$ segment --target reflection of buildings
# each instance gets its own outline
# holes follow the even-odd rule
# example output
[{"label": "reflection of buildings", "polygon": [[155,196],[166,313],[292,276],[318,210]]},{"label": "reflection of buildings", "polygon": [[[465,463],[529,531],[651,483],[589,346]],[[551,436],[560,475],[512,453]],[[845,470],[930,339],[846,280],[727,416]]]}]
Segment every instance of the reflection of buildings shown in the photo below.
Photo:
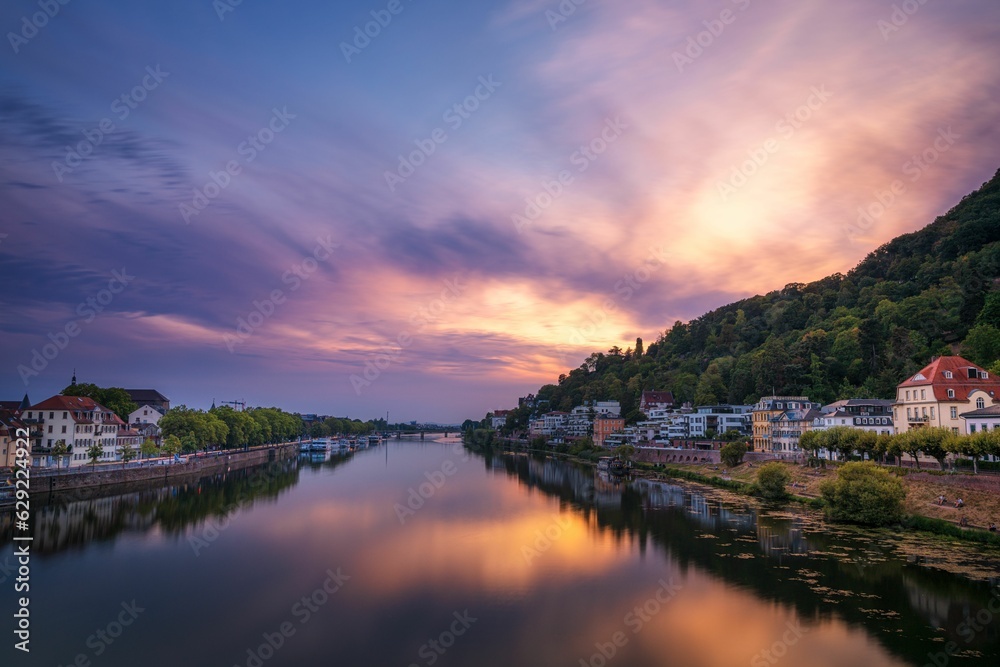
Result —
[{"label": "reflection of buildings", "polygon": [[[902,578],[911,607],[925,619],[930,628],[945,628],[949,631],[949,639],[962,646],[974,648],[997,643],[1000,638],[997,623],[977,624],[982,629],[971,636],[964,632],[960,634],[957,629],[961,627],[971,627],[971,625],[963,626],[967,619],[975,619],[984,606],[964,596],[956,598],[954,591],[949,589],[942,591],[935,590],[925,582],[918,582],[915,576],[904,571]],[[994,607],[1000,602],[1000,589],[994,589],[997,597]]]},{"label": "reflection of buildings", "polygon": [[[99,541],[111,539],[123,532],[146,532],[157,528],[168,532],[184,530],[191,524],[216,516],[225,516],[241,506],[252,503],[259,498],[273,497],[298,481],[298,459],[287,459],[278,463],[206,477],[184,484],[146,489],[104,497],[88,498],[87,494],[94,491],[82,491],[74,498],[71,492],[55,495],[46,505],[44,497],[36,496],[32,501],[33,512],[30,523],[33,531],[33,550],[39,553],[53,553]],[[0,521],[0,543],[9,542],[13,536],[13,525],[7,512]]]}]

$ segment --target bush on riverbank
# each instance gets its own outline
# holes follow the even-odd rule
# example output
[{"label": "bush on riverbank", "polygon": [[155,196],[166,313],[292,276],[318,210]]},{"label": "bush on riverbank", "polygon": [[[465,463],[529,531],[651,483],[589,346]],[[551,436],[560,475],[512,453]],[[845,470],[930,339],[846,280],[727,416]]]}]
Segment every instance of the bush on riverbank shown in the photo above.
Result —
[{"label": "bush on riverbank", "polygon": [[770,500],[779,500],[786,499],[789,495],[786,488],[792,478],[784,464],[777,462],[770,462],[763,465],[758,472],[756,481],[753,486],[755,495]]},{"label": "bush on riverbank", "polygon": [[728,467],[732,468],[742,463],[744,457],[747,451],[747,446],[745,442],[737,441],[725,444],[720,451],[720,457],[722,462]]},{"label": "bush on riverbank", "polygon": [[826,479],[820,486],[821,495],[826,504],[825,512],[829,519],[877,526],[898,523],[903,519],[903,502],[906,497],[906,489],[902,482],[885,469],[869,462],[853,462],[843,465],[838,471],[836,479]]}]

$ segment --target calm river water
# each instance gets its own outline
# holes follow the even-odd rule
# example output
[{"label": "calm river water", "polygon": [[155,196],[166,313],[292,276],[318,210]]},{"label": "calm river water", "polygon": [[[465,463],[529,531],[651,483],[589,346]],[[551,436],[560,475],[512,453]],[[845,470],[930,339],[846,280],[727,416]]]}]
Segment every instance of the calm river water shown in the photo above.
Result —
[{"label": "calm river water", "polygon": [[196,484],[98,499],[36,503],[31,578],[32,650],[29,656],[13,650],[13,549],[10,515],[0,517],[3,636],[0,665],[172,667],[371,666],[588,666],[656,667],[968,665],[1000,665],[1000,554],[888,532],[873,536],[824,524],[815,514],[798,509],[768,508],[719,492],[645,481],[617,483],[588,468],[515,454],[473,455],[448,442],[392,442],[385,446],[322,462],[299,459],[265,471],[233,473]]}]

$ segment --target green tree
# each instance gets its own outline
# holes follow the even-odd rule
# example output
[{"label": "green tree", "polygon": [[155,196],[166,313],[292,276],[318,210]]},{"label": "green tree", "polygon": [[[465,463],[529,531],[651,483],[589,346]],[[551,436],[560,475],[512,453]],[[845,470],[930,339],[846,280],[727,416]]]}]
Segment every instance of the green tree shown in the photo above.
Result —
[{"label": "green tree", "polygon": [[55,443],[51,451],[51,455],[56,458],[58,468],[61,469],[62,459],[69,453],[69,449],[64,439],[58,439]]},{"label": "green tree", "polygon": [[974,474],[978,474],[978,461],[982,458],[990,455],[997,451],[1000,446],[1000,431],[980,431],[971,435],[959,435],[953,436],[945,442],[945,447],[953,454],[967,457],[972,460]]},{"label": "green tree", "polygon": [[140,454],[146,458],[149,458],[153,456],[158,452],[158,448],[155,442],[151,439],[147,438],[140,446]]},{"label": "green tree", "polygon": [[770,500],[780,500],[788,497],[787,485],[790,481],[791,477],[785,465],[779,462],[772,461],[763,465],[758,471],[754,489],[757,495]]},{"label": "green tree", "polygon": [[101,445],[95,442],[89,446],[86,453],[93,467],[96,467],[96,463],[99,461],[103,454],[103,449]]},{"label": "green tree", "polygon": [[823,435],[824,445],[828,450],[837,451],[839,459],[845,461],[850,459],[859,444],[861,431],[847,426],[835,426],[826,430]]},{"label": "green tree", "polygon": [[115,412],[124,422],[128,423],[129,415],[138,408],[124,389],[116,387],[103,388],[91,383],[83,383],[67,386],[61,393],[65,396],[77,396],[88,397]]},{"label": "green tree", "polygon": [[991,292],[987,296],[983,307],[976,319],[976,325],[988,325],[1000,329],[1000,292]]},{"label": "green tree", "polygon": [[822,497],[826,504],[825,511],[828,517],[833,520],[854,522],[870,525],[885,525],[899,522],[903,516],[903,502],[907,493],[901,481],[892,475],[889,471],[870,462],[852,462],[844,465],[838,471],[837,478],[824,480],[820,487]]},{"label": "green tree", "polygon": [[962,354],[971,361],[981,366],[987,367],[1000,360],[1000,329],[992,325],[980,324],[971,329],[962,344]]},{"label": "green tree", "polygon": [[802,434],[799,441],[799,448],[808,454],[810,460],[817,459],[819,450],[825,447],[824,435],[825,431],[815,430],[809,430]]},{"label": "green tree", "polygon": [[952,431],[946,428],[940,427],[929,428],[925,427],[911,430],[906,433],[913,439],[912,447],[937,460],[942,471],[946,468],[945,462],[949,452],[947,445],[953,437]]},{"label": "green tree", "polygon": [[168,435],[163,440],[162,450],[169,456],[175,456],[182,451],[182,444],[180,439],[175,435]]},{"label": "green tree", "polygon": [[136,451],[130,444],[126,443],[121,447],[120,452],[123,464],[123,469],[126,467],[127,463],[134,459],[138,453]]},{"label": "green tree", "polygon": [[745,442],[733,441],[724,445],[720,451],[720,456],[721,460],[726,466],[731,468],[741,464],[747,451],[747,446]]},{"label": "green tree", "polygon": [[630,444],[624,444],[617,447],[612,451],[616,456],[624,461],[631,461],[634,457],[636,450],[634,446]]}]

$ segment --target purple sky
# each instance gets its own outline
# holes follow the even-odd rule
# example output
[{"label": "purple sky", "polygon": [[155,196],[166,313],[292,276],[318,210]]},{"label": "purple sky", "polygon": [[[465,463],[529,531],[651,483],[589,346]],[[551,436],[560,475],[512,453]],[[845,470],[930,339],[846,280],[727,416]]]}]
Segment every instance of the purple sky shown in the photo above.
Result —
[{"label": "purple sky", "polygon": [[175,402],[206,408],[214,398],[356,417],[456,421],[504,406],[577,364],[591,351],[653,339],[667,326],[736,299],[848,269],[879,244],[930,222],[994,174],[1000,149],[1000,6],[994,0],[906,3],[911,15],[887,2],[619,2],[588,0],[564,17],[557,0],[462,3],[432,1],[243,3],[222,14],[210,0],[165,3],[69,2],[49,19],[36,1],[11,0],[0,11],[5,43],[0,50],[0,278],[0,395],[38,401],[65,387],[74,367],[81,382],[160,390]]}]

